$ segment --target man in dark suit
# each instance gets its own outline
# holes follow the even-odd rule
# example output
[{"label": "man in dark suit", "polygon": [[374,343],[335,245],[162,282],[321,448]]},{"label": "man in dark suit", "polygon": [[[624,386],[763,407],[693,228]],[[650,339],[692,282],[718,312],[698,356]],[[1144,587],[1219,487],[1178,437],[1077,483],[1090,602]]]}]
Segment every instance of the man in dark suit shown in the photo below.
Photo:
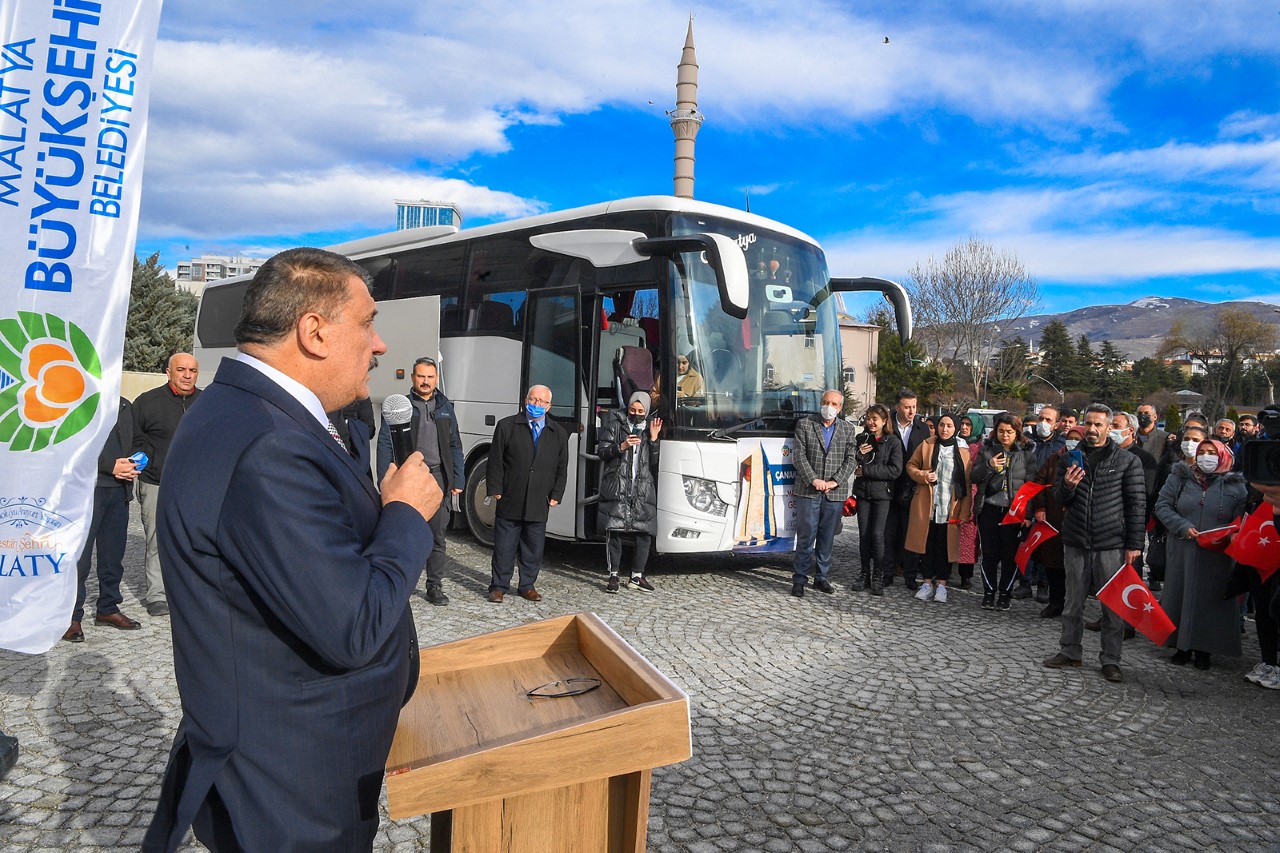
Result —
[{"label": "man in dark suit", "polygon": [[839,416],[844,403],[843,394],[837,390],[827,390],[822,396],[819,415],[809,415],[798,421],[795,428],[792,457],[796,472],[793,494],[797,502],[798,514],[791,595],[803,597],[810,567],[817,562],[813,586],[818,591],[828,594],[835,592],[828,580],[835,534],[849,490],[849,482],[857,463],[854,426]]},{"label": "man in dark suit", "polygon": [[[464,480],[464,459],[455,410],[450,400],[438,389],[439,371],[435,360],[423,357],[415,361],[411,375],[412,385],[407,396],[411,404],[411,437],[414,448],[420,451],[442,491],[456,495],[461,493]],[[450,508],[443,502],[431,521],[434,546],[425,569],[427,575],[425,597],[433,606],[445,606],[450,602],[443,589],[447,525],[450,517]],[[392,459],[393,445],[390,428],[384,425],[377,438],[377,466],[379,479],[384,475]]]},{"label": "man in dark suit", "polygon": [[918,557],[904,549],[908,529],[911,500],[914,493],[915,484],[905,472],[905,466],[918,446],[930,435],[926,420],[917,414],[917,394],[910,389],[901,389],[896,396],[893,425],[904,447],[904,471],[894,483],[894,496],[886,519],[885,532],[884,587],[892,584],[896,567],[903,568],[904,580],[909,589],[915,589]]},{"label": "man in dark suit", "polygon": [[136,464],[129,456],[133,440],[133,418],[129,401],[121,397],[116,425],[108,435],[99,457],[91,520],[84,548],[77,565],[77,596],[70,625],[61,639],[72,643],[84,642],[82,626],[87,581],[96,547],[99,590],[95,610],[95,625],[113,627],[123,630],[138,630],[142,624],[122,613],[119,606],[123,599],[120,592],[129,516],[129,506],[138,472]]},{"label": "man in dark suit", "polygon": [[314,249],[292,249],[274,256],[256,274],[247,291],[236,335],[240,355],[222,362],[213,383],[183,419],[170,450],[160,504],[161,560],[170,602],[175,668],[183,712],[161,789],[157,812],[142,844],[145,851],[174,851],[189,827],[213,851],[369,851],[378,825],[378,797],[399,709],[416,677],[416,637],[407,604],[432,544],[428,521],[442,496],[418,453],[387,473],[380,498],[369,475],[368,434],[360,421],[350,421],[356,456],[337,438],[325,415],[367,395],[369,362],[386,348],[372,326],[376,308],[363,270],[340,255]]},{"label": "man in dark suit", "polygon": [[489,602],[500,603],[508,591],[515,561],[519,561],[519,596],[531,601],[541,601],[541,596],[534,586],[540,569],[550,508],[558,505],[566,489],[568,456],[567,432],[547,416],[552,397],[550,389],[542,385],[534,385],[528,390],[523,411],[497,422],[489,452],[486,475],[487,494],[497,501],[492,574],[488,597]]}]

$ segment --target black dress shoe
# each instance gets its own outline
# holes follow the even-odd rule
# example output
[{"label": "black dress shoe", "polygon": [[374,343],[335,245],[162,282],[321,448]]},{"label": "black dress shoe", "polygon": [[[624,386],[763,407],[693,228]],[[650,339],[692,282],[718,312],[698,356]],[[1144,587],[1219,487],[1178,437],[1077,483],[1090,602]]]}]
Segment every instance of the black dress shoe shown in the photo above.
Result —
[{"label": "black dress shoe", "polygon": [[1050,604],[1040,611],[1040,617],[1045,618],[1051,618],[1061,616],[1063,609],[1063,605]]},{"label": "black dress shoe", "polygon": [[798,598],[802,598],[804,596],[805,584],[801,583],[793,583],[791,590],[791,595]]},{"label": "black dress shoe", "polygon": [[1097,632],[1101,630],[1101,619],[1085,622],[1084,627],[1087,630]]},{"label": "black dress shoe", "polygon": [[1196,669],[1201,670],[1209,670],[1211,667],[1210,653],[1198,651],[1193,651],[1193,664]]},{"label": "black dress shoe", "polygon": [[443,590],[441,585],[429,583],[425,589],[425,596],[428,602],[434,606],[447,606],[450,600]]},{"label": "black dress shoe", "polygon": [[19,745],[17,738],[0,733],[0,781],[4,778],[16,763],[18,757]]},{"label": "black dress shoe", "polygon": [[1192,655],[1189,650],[1178,650],[1169,660],[1170,663],[1181,666],[1185,665],[1191,661]]},{"label": "black dress shoe", "polygon": [[1106,664],[1101,667],[1101,674],[1103,678],[1109,682],[1118,683],[1123,681],[1123,677],[1122,672],[1119,666],[1115,664]]},{"label": "black dress shoe", "polygon": [[832,594],[835,590],[827,580],[820,578],[815,578],[813,582],[813,587],[820,592],[827,594]]}]

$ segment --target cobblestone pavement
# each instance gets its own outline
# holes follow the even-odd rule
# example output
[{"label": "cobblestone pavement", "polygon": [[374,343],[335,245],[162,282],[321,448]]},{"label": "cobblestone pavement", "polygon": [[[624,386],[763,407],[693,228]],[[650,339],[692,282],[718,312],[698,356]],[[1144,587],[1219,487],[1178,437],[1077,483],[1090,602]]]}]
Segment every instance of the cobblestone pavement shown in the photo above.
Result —
[{"label": "cobblestone pavement", "polygon": [[[441,642],[566,613],[593,610],[690,694],[695,757],[654,773],[649,841],[651,851],[1068,850],[1280,850],[1280,692],[1258,688],[1241,677],[1257,659],[1256,635],[1248,623],[1244,659],[1217,661],[1209,673],[1170,665],[1142,637],[1125,643],[1125,684],[1104,683],[1096,665],[1098,634],[1086,634],[1086,665],[1078,671],[1047,671],[1040,660],[1056,651],[1057,620],[1038,619],[1039,605],[1023,600],[1006,613],[980,611],[978,596],[957,591],[948,604],[918,603],[897,584],[880,600],[848,590],[857,534],[849,530],[837,540],[836,594],[791,598],[787,557],[655,557],[649,570],[658,592],[602,593],[603,547],[551,544],[539,586],[545,601],[487,604],[488,552],[459,532],[450,544],[450,606],[438,609],[415,597],[413,606],[423,644]],[[142,588],[141,531],[134,509],[122,609],[145,623],[133,634],[90,624],[96,581],[91,579],[85,643],[61,643],[42,657],[0,652],[0,727],[22,739],[20,763],[0,789],[0,851],[83,851],[135,849],[149,821],[179,712],[167,619],[148,618],[138,601]],[[384,817],[376,850],[426,850],[429,818],[392,822]]]}]

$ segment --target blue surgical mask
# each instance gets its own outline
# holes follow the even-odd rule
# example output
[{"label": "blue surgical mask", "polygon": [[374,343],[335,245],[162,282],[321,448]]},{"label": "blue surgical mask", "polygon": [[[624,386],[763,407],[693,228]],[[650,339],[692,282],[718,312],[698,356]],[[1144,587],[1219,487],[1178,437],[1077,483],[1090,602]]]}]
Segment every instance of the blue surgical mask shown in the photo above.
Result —
[{"label": "blue surgical mask", "polygon": [[526,403],[526,412],[529,417],[535,420],[540,419],[546,414],[546,408],[547,407],[531,403]]}]

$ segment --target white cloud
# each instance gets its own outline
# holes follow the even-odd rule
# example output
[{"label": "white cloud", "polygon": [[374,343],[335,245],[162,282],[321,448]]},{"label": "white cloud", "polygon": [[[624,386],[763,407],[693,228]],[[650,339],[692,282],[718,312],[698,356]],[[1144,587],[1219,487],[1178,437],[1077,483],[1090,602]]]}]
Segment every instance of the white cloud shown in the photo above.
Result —
[{"label": "white cloud", "polygon": [[152,184],[144,198],[142,218],[150,239],[185,236],[214,241],[227,234],[290,235],[344,228],[374,232],[390,230],[395,222],[394,198],[449,200],[458,204],[465,218],[502,219],[531,215],[546,210],[542,203],[461,181],[383,169],[374,171],[340,167],[329,170],[316,170],[267,176],[252,174],[232,176],[192,193],[178,185]]}]

